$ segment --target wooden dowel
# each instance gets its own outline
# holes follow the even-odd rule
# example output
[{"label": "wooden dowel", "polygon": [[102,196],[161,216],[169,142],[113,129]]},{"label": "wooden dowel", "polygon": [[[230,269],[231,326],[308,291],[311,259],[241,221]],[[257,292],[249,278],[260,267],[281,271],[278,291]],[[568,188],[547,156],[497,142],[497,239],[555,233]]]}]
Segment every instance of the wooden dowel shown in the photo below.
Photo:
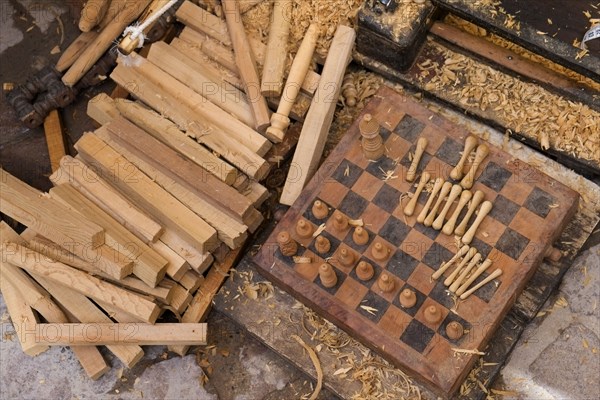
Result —
[{"label": "wooden dowel", "polygon": [[429,209],[433,203],[437,195],[441,189],[445,181],[441,178],[436,178],[432,189],[430,193],[427,201],[425,205],[417,217],[417,223],[423,223],[428,215]]},{"label": "wooden dowel", "polygon": [[497,268],[494,272],[472,288],[460,295],[460,300],[464,300],[470,296],[470,295],[483,286],[492,281],[498,277],[502,275],[502,270],[498,269]]},{"label": "wooden dowel", "polygon": [[405,207],[403,211],[406,216],[412,216],[414,212],[420,194],[425,186],[429,181],[430,177],[429,173],[425,171],[422,175],[420,179],[419,183],[412,197]]},{"label": "wooden dowel", "polygon": [[472,197],[472,193],[468,190],[462,190],[457,206],[454,211],[452,215],[448,220],[442,229],[442,232],[447,235],[451,235],[453,232],[460,213],[465,206]]},{"label": "wooden dowel", "polygon": [[447,200],[442,210],[434,221],[432,225],[433,229],[439,230],[442,228],[446,215],[457,197],[461,194],[463,188],[459,185],[453,185]]},{"label": "wooden dowel", "polygon": [[81,31],[85,33],[90,31],[100,23],[108,10],[111,0],[88,0],[85,5],[82,11],[78,26]]},{"label": "wooden dowel", "polygon": [[463,243],[467,244],[471,243],[479,226],[487,214],[491,211],[492,207],[492,203],[489,201],[484,201],[481,206],[478,212],[477,216],[475,220],[471,226],[463,236],[461,240]]},{"label": "wooden dowel", "polygon": [[272,18],[267,45],[267,50],[265,55],[262,73],[261,92],[265,97],[280,97],[283,89],[284,70],[286,65],[288,51],[287,51],[290,26],[291,10],[291,1],[287,0],[279,0],[274,2],[271,18]]},{"label": "wooden dowel", "polygon": [[415,178],[419,162],[427,146],[428,142],[427,138],[422,137],[417,140],[416,148],[414,154],[413,159],[407,173],[406,178],[407,182],[412,182]]},{"label": "wooden dowel", "polygon": [[468,275],[476,265],[480,261],[482,257],[480,253],[477,253],[470,261],[468,265],[464,269],[461,273],[449,287],[450,292],[455,292],[460,286]]},{"label": "wooden dowel", "polygon": [[477,248],[471,247],[460,263],[457,267],[443,282],[445,286],[448,286],[452,284],[452,283],[468,262],[474,257],[477,252]]},{"label": "wooden dowel", "polygon": [[488,258],[471,274],[465,282],[461,284],[461,286],[457,289],[456,294],[458,296],[462,295],[473,282],[491,266],[493,262]]},{"label": "wooden dowel", "polygon": [[78,59],[81,54],[98,36],[98,32],[92,31],[87,32],[82,32],[62,53],[59,59],[56,64],[55,69],[59,72],[63,72],[68,68]]},{"label": "wooden dowel", "polygon": [[450,267],[461,257],[465,255],[469,250],[470,247],[467,245],[463,245],[459,250],[450,260],[445,263],[436,271],[432,274],[432,279],[437,279]]}]

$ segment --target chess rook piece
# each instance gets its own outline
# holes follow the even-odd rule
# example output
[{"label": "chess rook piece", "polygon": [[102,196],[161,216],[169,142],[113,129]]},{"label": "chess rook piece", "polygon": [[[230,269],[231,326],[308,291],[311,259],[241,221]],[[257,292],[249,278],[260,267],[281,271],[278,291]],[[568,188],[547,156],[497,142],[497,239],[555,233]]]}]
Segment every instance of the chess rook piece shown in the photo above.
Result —
[{"label": "chess rook piece", "polygon": [[481,254],[477,253],[470,261],[468,264],[460,274],[450,286],[449,289],[450,292],[455,293],[468,275],[482,258]]},{"label": "chess rook piece", "polygon": [[426,226],[432,226],[433,223],[438,210],[441,204],[446,198],[452,188],[452,184],[449,182],[444,182],[438,198],[431,210],[425,219],[423,223]]},{"label": "chess rook piece", "polygon": [[463,236],[461,240],[465,244],[469,244],[473,239],[475,235],[476,231],[483,220],[492,209],[492,203],[489,201],[484,201],[481,206],[478,212],[475,220],[471,226]]},{"label": "chess rook piece", "polygon": [[461,186],[465,189],[469,189],[473,186],[475,178],[476,173],[479,167],[483,161],[487,156],[489,152],[489,147],[485,144],[480,144],[477,148],[474,160],[469,170],[460,182]]},{"label": "chess rook piece", "polygon": [[433,188],[425,205],[419,214],[417,218],[417,222],[423,223],[427,216],[429,210],[435,198],[441,189],[444,183],[443,179],[437,178],[434,183]]},{"label": "chess rook piece", "polygon": [[429,181],[431,175],[427,172],[423,172],[419,181],[419,183],[412,197],[405,207],[403,211],[406,216],[412,216],[414,212],[420,194],[425,186]]},{"label": "chess rook piece", "polygon": [[416,304],[417,300],[416,295],[414,291],[408,288],[407,288],[403,290],[402,291],[399,296],[399,300],[402,307],[407,308],[411,308]]},{"label": "chess rook piece", "polygon": [[296,227],[296,233],[297,233],[299,237],[306,239],[311,237],[314,231],[312,225],[306,220],[302,218],[297,222]]},{"label": "chess rook piece", "polygon": [[395,282],[394,281],[387,272],[382,272],[377,282],[378,286],[382,292],[387,293],[393,291],[395,286]]},{"label": "chess rook piece", "polygon": [[428,139],[423,137],[418,139],[413,159],[407,173],[406,178],[407,181],[410,182],[414,181],[418,167],[419,161],[420,161],[428,143]]},{"label": "chess rook piece", "polygon": [[456,199],[461,193],[463,189],[460,185],[453,185],[447,200],[442,210],[434,221],[432,226],[435,230],[439,230],[443,227],[444,220],[450,208]]},{"label": "chess rook piece", "polygon": [[357,98],[358,94],[357,89],[354,83],[354,79],[352,74],[346,74],[343,80],[342,85],[342,94],[345,100],[345,104],[350,107],[354,107],[357,102]]},{"label": "chess rook piece", "polygon": [[463,257],[468,251],[470,247],[468,245],[464,245],[459,250],[449,261],[445,263],[436,271],[432,274],[432,279],[437,279],[451,266],[461,257]]},{"label": "chess rook piece", "polygon": [[355,257],[353,253],[346,248],[342,248],[339,253],[339,262],[344,266],[349,267],[353,265],[355,261]]},{"label": "chess rook piece", "polygon": [[315,248],[318,253],[323,254],[329,252],[329,251],[331,247],[330,241],[325,237],[321,235],[318,235],[315,241]]},{"label": "chess rook piece", "polygon": [[424,311],[424,316],[426,321],[430,323],[434,324],[440,321],[442,317],[442,314],[438,306],[433,305],[429,305]]},{"label": "chess rook piece", "polygon": [[367,281],[371,279],[373,277],[374,273],[374,269],[372,265],[371,264],[364,261],[360,261],[357,266],[356,269],[356,274],[359,279],[363,281]]},{"label": "chess rook piece", "polygon": [[479,205],[484,200],[485,196],[483,192],[478,189],[474,194],[468,207],[467,212],[461,222],[456,228],[454,232],[456,236],[461,236],[465,233],[469,220]]},{"label": "chess rook piece", "polygon": [[454,281],[458,275],[467,264],[477,253],[477,249],[473,247],[471,247],[460,263],[454,271],[448,276],[444,282],[445,287],[446,286],[450,286]]},{"label": "chess rook piece", "polygon": [[318,200],[316,200],[313,204],[312,209],[312,213],[315,218],[320,220],[326,218],[329,212],[328,208],[322,201]]},{"label": "chess rook piece", "polygon": [[453,232],[460,213],[465,206],[472,197],[472,193],[468,190],[462,190],[457,206],[454,211],[452,215],[448,220],[442,229],[442,232],[447,235],[451,235]]},{"label": "chess rook piece", "polygon": [[478,289],[492,281],[498,277],[502,275],[502,270],[498,269],[495,270],[495,271],[472,288],[460,295],[460,299],[464,300],[467,298]]},{"label": "chess rook piece", "polygon": [[378,261],[382,261],[388,258],[390,253],[390,251],[388,247],[382,243],[378,242],[373,245],[371,252],[374,259]]},{"label": "chess rook piece", "polygon": [[355,228],[355,229],[352,236],[354,242],[358,245],[364,245],[368,243],[369,237],[368,232],[363,228],[359,226]]},{"label": "chess rook piece", "polygon": [[321,282],[324,287],[329,288],[334,287],[337,283],[337,276],[332,266],[328,263],[324,263],[319,266],[319,275]]},{"label": "chess rook piece", "polygon": [[459,296],[463,294],[472,283],[492,265],[492,260],[486,259],[469,277],[459,288],[456,292],[456,295]]},{"label": "chess rook piece", "polygon": [[290,236],[289,232],[285,231],[281,231],[277,236],[277,240],[281,253],[285,256],[294,256],[297,252],[298,246],[296,241]]},{"label": "chess rook piece", "polygon": [[335,213],[333,219],[333,227],[336,231],[341,232],[346,231],[344,230],[348,229],[349,223],[348,218],[344,215],[340,213]]},{"label": "chess rook piece", "polygon": [[472,151],[478,144],[478,140],[476,136],[470,135],[465,139],[465,146],[461,157],[459,161],[455,167],[454,167],[450,173],[450,177],[454,180],[459,180],[463,178],[463,171],[464,165]]},{"label": "chess rook piece", "polygon": [[369,160],[376,160],[380,158],[384,155],[385,149],[381,135],[379,133],[379,123],[373,118],[371,114],[365,114],[359,124],[359,129],[362,137],[361,142],[364,156]]},{"label": "chess rook piece", "polygon": [[445,331],[449,339],[453,340],[457,340],[461,338],[464,334],[464,330],[463,325],[456,321],[452,321],[447,324]]}]

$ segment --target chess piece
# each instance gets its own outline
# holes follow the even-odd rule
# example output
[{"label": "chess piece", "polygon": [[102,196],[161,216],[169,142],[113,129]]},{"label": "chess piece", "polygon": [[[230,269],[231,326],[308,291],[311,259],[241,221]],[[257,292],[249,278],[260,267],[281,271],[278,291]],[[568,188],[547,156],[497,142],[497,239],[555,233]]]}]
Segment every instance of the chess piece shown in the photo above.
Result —
[{"label": "chess piece", "polygon": [[549,246],[546,250],[545,255],[544,253],[544,258],[549,260],[553,262],[557,262],[561,260],[562,254],[560,250],[552,246]]},{"label": "chess piece", "polygon": [[470,169],[460,182],[460,185],[465,189],[470,189],[473,185],[475,179],[475,175],[480,165],[487,156],[489,152],[489,147],[485,144],[480,144],[477,148],[474,161],[473,162]]},{"label": "chess piece", "polygon": [[472,151],[478,145],[478,140],[476,136],[470,135],[465,139],[465,146],[461,157],[459,161],[455,167],[454,167],[450,173],[450,177],[454,180],[459,180],[463,178],[463,171],[464,165]]},{"label": "chess piece", "polygon": [[323,201],[317,200],[313,203],[312,209],[312,213],[315,218],[320,220],[326,218],[329,212],[328,207],[322,202]]},{"label": "chess piece", "polygon": [[371,264],[364,261],[360,261],[357,266],[356,269],[356,273],[358,278],[363,281],[367,281],[369,280],[373,277],[374,273],[374,269],[372,265]]},{"label": "chess piece", "polygon": [[464,207],[473,196],[471,191],[467,190],[462,190],[457,206],[454,211],[452,215],[448,220],[442,229],[442,232],[447,235],[451,235],[455,228],[456,223],[461,212]]},{"label": "chess piece", "polygon": [[460,185],[453,185],[447,200],[442,210],[434,221],[432,226],[435,230],[439,230],[443,227],[444,220],[450,208],[456,199],[461,193],[463,189]]},{"label": "chess piece", "polygon": [[358,245],[363,245],[367,244],[369,239],[369,235],[367,231],[363,228],[359,226],[355,228],[355,229],[352,236],[354,242]]},{"label": "chess piece", "polygon": [[320,254],[323,254],[328,253],[331,247],[330,241],[325,237],[321,235],[318,235],[315,241],[315,247],[316,251]]},{"label": "chess piece", "polygon": [[444,282],[445,287],[446,286],[450,286],[455,279],[464,267],[477,253],[477,249],[473,247],[471,247],[460,263],[454,271],[448,276]]},{"label": "chess piece", "polygon": [[406,178],[407,182],[412,182],[415,178],[418,166],[418,164],[421,159],[426,147],[428,143],[427,138],[422,137],[418,139],[413,159],[407,173]]},{"label": "chess piece", "polygon": [[374,259],[378,261],[382,261],[388,258],[390,253],[390,251],[388,247],[382,243],[378,242],[373,245],[371,252]]},{"label": "chess piece", "polygon": [[355,261],[355,257],[353,253],[346,248],[342,248],[339,253],[339,262],[344,266],[349,267],[353,265]]},{"label": "chess piece", "polygon": [[340,213],[335,213],[333,219],[333,226],[336,231],[341,232],[345,231],[348,228],[349,224],[348,218],[344,215]]},{"label": "chess piece", "polygon": [[375,161],[383,156],[385,149],[381,135],[379,133],[380,128],[378,122],[373,118],[371,114],[365,114],[359,124],[359,129],[362,137],[361,142],[364,156],[369,160]]},{"label": "chess piece", "polygon": [[481,259],[482,257],[480,253],[477,253],[470,261],[468,264],[460,274],[450,286],[449,289],[450,292],[455,293],[458,289],[462,283],[477,264]]},{"label": "chess piece", "polygon": [[471,274],[467,280],[462,284],[456,292],[456,295],[459,296],[463,294],[471,284],[491,266],[493,262],[489,259],[486,259],[476,270],[475,272]]},{"label": "chess piece", "polygon": [[416,295],[414,291],[408,288],[407,288],[403,290],[402,291],[399,296],[399,300],[402,307],[407,308],[411,308],[416,304],[417,300]]},{"label": "chess piece", "polygon": [[403,211],[406,216],[412,216],[414,212],[420,194],[425,186],[429,181],[431,175],[427,172],[423,172],[420,179],[419,183],[412,197],[405,207]]},{"label": "chess piece", "polygon": [[297,222],[296,227],[296,233],[297,233],[299,237],[306,239],[311,237],[314,231],[312,225],[306,220],[302,218]]},{"label": "chess piece", "polygon": [[432,279],[437,279],[451,266],[461,257],[465,255],[468,251],[470,247],[468,245],[464,245],[459,250],[450,260],[445,263],[436,271],[432,274]]},{"label": "chess piece", "polygon": [[393,291],[395,286],[395,283],[393,279],[387,272],[382,272],[377,282],[378,286],[382,292],[387,293]]},{"label": "chess piece", "polygon": [[322,283],[324,287],[329,288],[334,287],[337,283],[337,276],[332,266],[328,263],[324,263],[319,266],[319,276]]},{"label": "chess piece", "polygon": [[441,189],[444,183],[443,179],[437,178],[434,183],[434,186],[424,207],[421,211],[417,218],[417,222],[423,223],[434,200],[436,196]]},{"label": "chess piece", "polygon": [[489,201],[484,201],[481,206],[478,212],[475,220],[471,226],[463,236],[461,240],[465,244],[469,244],[473,239],[475,235],[476,231],[483,220],[492,209],[492,203]]},{"label": "chess piece", "polygon": [[434,324],[440,321],[442,317],[442,314],[438,306],[433,305],[429,305],[424,311],[424,316],[426,321],[430,323]]},{"label": "chess piece", "polygon": [[297,252],[298,246],[296,241],[290,236],[289,232],[285,231],[281,231],[277,236],[277,240],[281,253],[285,256],[294,256]]},{"label": "chess piece", "polygon": [[438,210],[441,204],[452,189],[452,184],[449,182],[444,182],[439,194],[438,198],[431,210],[425,219],[423,223],[426,226],[432,226],[433,223]]},{"label": "chess piece", "polygon": [[452,321],[447,324],[445,331],[449,339],[453,340],[457,340],[461,338],[464,334],[464,330],[463,325],[456,321]]},{"label": "chess piece", "polygon": [[467,212],[461,222],[456,228],[454,232],[456,236],[461,236],[465,233],[469,220],[479,205],[484,200],[485,196],[483,192],[478,189],[474,194],[468,207]]},{"label": "chess piece", "polygon": [[472,288],[465,292],[460,296],[460,299],[464,300],[467,298],[478,289],[492,281],[498,277],[502,275],[502,270],[498,269],[495,270],[495,271],[479,283]]},{"label": "chess piece", "polygon": [[345,104],[350,107],[354,107],[357,102],[357,98],[358,94],[357,89],[354,83],[354,78],[352,74],[346,74],[343,80],[342,85],[342,94],[345,100]]}]

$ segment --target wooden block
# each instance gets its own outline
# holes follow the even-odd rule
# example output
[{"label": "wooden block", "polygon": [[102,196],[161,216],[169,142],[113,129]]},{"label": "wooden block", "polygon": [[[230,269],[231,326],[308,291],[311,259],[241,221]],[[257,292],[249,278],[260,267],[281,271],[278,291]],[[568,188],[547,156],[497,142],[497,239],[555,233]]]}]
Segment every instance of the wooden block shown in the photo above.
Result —
[{"label": "wooden block", "polygon": [[269,198],[270,194],[267,188],[256,181],[251,180],[247,189],[242,192],[253,204],[255,208],[259,207]]},{"label": "wooden block", "polygon": [[82,157],[99,168],[108,176],[112,174],[114,178],[114,184],[162,223],[181,234],[195,247],[200,251],[210,250],[217,244],[216,231],[170,194],[163,189],[122,156],[93,134],[86,134],[76,143],[76,148]]},{"label": "wooden block", "polygon": [[185,288],[188,292],[192,293],[192,294],[196,292],[199,287],[204,280],[204,276],[200,275],[194,271],[187,271],[178,281],[178,283]]},{"label": "wooden block", "polygon": [[112,98],[105,93],[100,93],[89,101],[87,107],[87,115],[94,120],[100,125],[103,125],[107,123],[120,116],[120,112],[116,107]]},{"label": "wooden block", "polygon": [[80,19],[78,24],[79,28],[82,32],[89,32],[95,27],[103,20],[104,16],[108,10],[111,0],[88,0],[85,4],[82,10]]},{"label": "wooden block", "polygon": [[162,226],[135,205],[128,199],[120,193],[96,172],[97,168],[92,168],[79,158],[74,158],[67,156],[61,160],[61,168],[49,177],[54,184],[69,183],[108,214],[143,241],[148,242],[156,241],[163,231]]},{"label": "wooden block", "polygon": [[182,286],[178,284],[175,284],[174,289],[174,294],[172,299],[170,305],[177,315],[181,315],[186,309],[192,300],[193,296]]},{"label": "wooden block", "polygon": [[151,287],[156,286],[164,277],[167,264],[167,260],[158,254],[125,228],[118,222],[77,191],[74,187],[68,184],[62,184],[50,189],[50,196],[60,201],[72,210],[72,212],[77,213],[104,228],[107,245],[116,250],[125,254],[129,258],[133,260],[133,273],[139,278]]},{"label": "wooden block", "polygon": [[66,155],[66,149],[63,134],[62,126],[59,113],[57,109],[54,109],[48,114],[44,120],[44,131],[50,160],[51,170],[56,171],[59,167],[61,158]]},{"label": "wooden block", "polygon": [[81,54],[98,36],[98,32],[94,31],[87,32],[82,32],[62,53],[55,67],[58,72],[63,72],[68,68],[78,59]]},{"label": "wooden block", "polygon": [[265,97],[273,96],[280,97],[283,89],[283,80],[284,72],[287,60],[287,52],[290,22],[291,1],[276,1],[274,5],[273,9],[266,54],[265,55],[261,80],[261,92]]},{"label": "wooden block", "polygon": [[315,171],[322,153],[327,135],[332,121],[344,74],[350,58],[355,38],[355,31],[351,28],[342,25],[337,28],[325,63],[316,95],[313,99],[302,130],[292,163],[299,172],[299,176],[287,179],[280,200],[281,204],[292,205],[304,187]]},{"label": "wooden block", "polygon": [[140,345],[206,345],[207,323],[163,323],[154,325],[139,323],[49,323],[47,324],[37,324],[35,339],[40,343],[50,345],[67,345],[73,347],[95,345],[119,345],[133,343]]},{"label": "wooden block", "polygon": [[2,254],[6,261],[22,268],[33,274],[39,274],[55,282],[69,287],[91,298],[106,302],[137,318],[147,322],[154,323],[160,311],[159,306],[139,296],[59,262],[50,262],[41,254],[14,243],[9,244],[5,243],[2,247]]},{"label": "wooden block", "polygon": [[190,269],[190,266],[186,260],[169,247],[162,241],[158,240],[157,242],[149,244],[151,248],[152,248],[164,258],[168,261],[166,272],[166,274],[172,278],[177,281],[179,279]]},{"label": "wooden block", "polygon": [[161,237],[161,241],[187,261],[192,269],[201,274],[209,268],[214,259],[210,253],[206,252],[205,253],[199,252],[194,248],[185,242],[177,233],[170,229],[166,229]]}]

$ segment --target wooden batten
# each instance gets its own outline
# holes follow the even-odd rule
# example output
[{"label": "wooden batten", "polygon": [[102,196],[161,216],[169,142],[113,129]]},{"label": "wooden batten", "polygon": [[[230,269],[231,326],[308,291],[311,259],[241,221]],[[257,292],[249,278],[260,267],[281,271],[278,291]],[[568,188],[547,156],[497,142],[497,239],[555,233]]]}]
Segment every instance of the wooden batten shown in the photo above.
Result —
[{"label": "wooden batten", "polygon": [[261,93],[267,97],[280,97],[283,90],[284,72],[287,61],[288,50],[287,52],[290,24],[289,16],[285,13],[291,10],[291,1],[285,1],[282,0],[274,2],[272,19],[269,31],[269,36],[263,66],[261,81]]},{"label": "wooden batten", "polygon": [[196,292],[199,287],[204,280],[204,277],[194,271],[187,271],[177,282],[182,286],[189,292],[192,294]]},{"label": "wooden batten", "polygon": [[175,312],[180,315],[184,312],[192,300],[193,296],[189,293],[187,289],[182,286],[176,283],[174,287],[173,296],[170,305]]},{"label": "wooden batten", "polygon": [[200,252],[188,244],[174,231],[170,229],[166,229],[161,237],[161,241],[187,261],[191,268],[200,274],[204,273],[212,264],[215,258],[208,252]]},{"label": "wooden batten", "polygon": [[79,57],[84,50],[95,40],[99,33],[95,31],[90,31],[88,32],[82,32],[62,53],[55,67],[58,72],[63,72],[73,64]]},{"label": "wooden batten", "polygon": [[209,251],[217,245],[216,231],[205,222],[157,184],[121,155],[96,136],[88,133],[81,138],[75,146],[83,158],[99,168],[108,176],[112,176],[114,184],[124,193],[128,194],[130,198],[159,220],[163,224],[178,232],[192,245],[199,251]]},{"label": "wooden batten", "polygon": [[190,266],[188,262],[182,257],[169,247],[163,242],[159,240],[159,241],[150,244],[151,249],[152,248],[164,258],[168,261],[166,272],[168,276],[177,281],[190,270]]},{"label": "wooden batten", "polygon": [[241,192],[251,201],[255,208],[259,207],[269,198],[270,194],[267,188],[261,184],[253,180],[251,180],[248,185],[246,189]]},{"label": "wooden batten", "polygon": [[61,158],[66,155],[66,150],[61,120],[60,115],[57,109],[51,111],[46,117],[43,124],[50,162],[52,171],[56,171],[59,167]]}]

